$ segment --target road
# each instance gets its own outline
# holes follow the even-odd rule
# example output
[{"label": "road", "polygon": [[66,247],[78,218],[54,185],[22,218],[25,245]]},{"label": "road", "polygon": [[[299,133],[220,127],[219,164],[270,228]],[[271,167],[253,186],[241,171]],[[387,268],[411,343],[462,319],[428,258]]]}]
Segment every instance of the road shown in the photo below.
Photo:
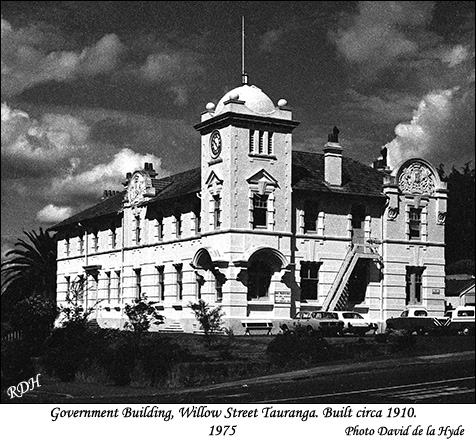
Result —
[{"label": "road", "polygon": [[291,403],[299,404],[314,403],[334,403],[338,404],[361,403],[397,403],[413,404],[444,403],[475,403],[475,351],[467,352],[358,363],[349,363],[340,365],[324,366],[212,386],[161,394],[108,398],[104,397],[86,398],[78,398],[73,402],[142,403],[177,403],[200,404],[250,403],[274,403],[278,404]]}]

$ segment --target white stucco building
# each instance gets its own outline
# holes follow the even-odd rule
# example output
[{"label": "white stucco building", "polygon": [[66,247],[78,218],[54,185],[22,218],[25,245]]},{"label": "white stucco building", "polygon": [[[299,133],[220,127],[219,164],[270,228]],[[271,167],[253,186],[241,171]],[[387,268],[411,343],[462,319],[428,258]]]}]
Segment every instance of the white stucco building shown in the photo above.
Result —
[{"label": "white stucco building", "polygon": [[102,327],[118,327],[124,323],[123,306],[141,294],[156,302],[167,322],[161,328],[191,332],[198,328],[188,303],[201,299],[212,305],[222,305],[226,325],[239,335],[245,321],[272,321],[292,315],[299,309],[355,309],[375,322],[383,323],[387,317],[398,314],[408,305],[423,305],[432,313],[441,314],[444,310],[444,228],[447,192],[434,167],[423,159],[409,159],[394,170],[387,169],[384,158],[370,167],[346,157],[345,146],[340,146],[336,127],[324,146],[316,146],[315,152],[293,151],[292,132],[298,125],[284,99],[276,104],[257,87],[245,84],[224,95],[216,107],[209,104],[195,128],[201,135],[201,165],[195,169],[158,180],[151,163],[127,175],[124,192],[107,192],[98,204],[59,223],[51,229],[58,232],[58,266],[57,283],[58,303],[63,302],[69,287],[76,278],[85,277],[88,282],[84,302],[91,305],[101,300],[93,315]]}]

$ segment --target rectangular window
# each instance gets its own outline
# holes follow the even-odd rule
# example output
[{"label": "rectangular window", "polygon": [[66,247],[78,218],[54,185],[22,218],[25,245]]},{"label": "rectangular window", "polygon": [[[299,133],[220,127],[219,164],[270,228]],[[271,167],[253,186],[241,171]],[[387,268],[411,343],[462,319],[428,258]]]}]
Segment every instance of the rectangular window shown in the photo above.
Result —
[{"label": "rectangular window", "polygon": [[264,133],[263,131],[259,131],[259,137],[258,152],[259,154],[263,154],[264,152]]},{"label": "rectangular window", "polygon": [[424,267],[419,267],[407,266],[406,275],[406,304],[421,304],[422,300],[422,278]]},{"label": "rectangular window", "polygon": [[268,195],[263,195],[253,194],[253,228],[267,228],[267,215]]},{"label": "rectangular window", "polygon": [[78,239],[79,239],[79,252],[80,254],[84,254],[84,237],[81,233]]},{"label": "rectangular window", "polygon": [[421,209],[411,208],[410,207],[409,216],[409,238],[410,240],[415,239],[420,239],[421,235]]},{"label": "rectangular window", "polygon": [[301,300],[317,300],[318,296],[319,269],[319,268],[322,263],[318,262],[301,261],[300,277],[301,279]]},{"label": "rectangular window", "polygon": [[140,244],[141,238],[141,230],[140,221],[140,217],[136,217],[135,220],[135,240],[136,244]]},{"label": "rectangular window", "polygon": [[111,300],[111,272],[107,272],[105,273],[106,277],[106,290],[107,300],[109,304]]},{"label": "rectangular window", "polygon": [[198,273],[196,273],[196,299],[199,300],[202,298],[202,288],[205,283],[205,278],[201,275]]},{"label": "rectangular window", "polygon": [[135,277],[135,295],[137,299],[140,299],[141,297],[142,292],[141,279],[141,270],[139,267],[138,269],[134,269]]},{"label": "rectangular window", "polygon": [[158,282],[157,280],[158,290],[158,300],[160,301],[164,301],[165,297],[164,273],[164,266],[158,266],[156,267],[157,271],[157,276]]},{"label": "rectangular window", "polygon": [[116,288],[117,302],[120,302],[121,298],[121,272],[119,271],[115,271],[116,281]]},{"label": "rectangular window", "polygon": [[195,233],[198,234],[201,232],[201,218],[200,211],[199,209],[194,212],[194,221]]},{"label": "rectangular window", "polygon": [[176,271],[176,297],[177,301],[182,301],[183,297],[183,273],[182,264],[176,264],[175,266],[174,264]]},{"label": "rectangular window", "polygon": [[181,237],[182,233],[182,221],[181,214],[177,214],[176,216],[175,214],[175,227],[176,237],[179,238]]},{"label": "rectangular window", "polygon": [[222,302],[223,300],[223,280],[222,275],[218,274],[216,274],[215,277],[215,282],[216,298],[216,302]]},{"label": "rectangular window", "polygon": [[213,197],[214,201],[214,228],[215,230],[219,230],[221,225],[220,214],[221,216],[221,200],[219,195],[216,195]]},{"label": "rectangular window", "polygon": [[267,151],[268,155],[272,155],[273,153],[273,138],[274,134],[271,132],[268,133]]},{"label": "rectangular window", "polygon": [[113,249],[115,249],[117,246],[117,230],[115,225],[112,225],[110,229],[111,247]]},{"label": "rectangular window", "polygon": [[65,239],[65,252],[66,256],[69,256],[70,254],[70,239],[71,238],[67,237]]},{"label": "rectangular window", "polygon": [[92,244],[93,251],[97,251],[99,247],[99,238],[97,230],[96,232],[95,230],[92,234],[93,243]]},{"label": "rectangular window", "polygon": [[164,235],[164,230],[163,217],[161,214],[156,216],[156,232],[157,240],[159,241],[163,241]]},{"label": "rectangular window", "polygon": [[304,232],[317,232],[317,220],[319,212],[317,202],[313,201],[305,201],[304,206]]},{"label": "rectangular window", "polygon": [[65,278],[66,284],[66,294],[70,295],[69,294],[71,289],[71,278],[70,276],[66,276]]},{"label": "rectangular window", "polygon": [[254,144],[255,130],[250,130],[249,135],[249,153],[252,154],[254,153]]}]

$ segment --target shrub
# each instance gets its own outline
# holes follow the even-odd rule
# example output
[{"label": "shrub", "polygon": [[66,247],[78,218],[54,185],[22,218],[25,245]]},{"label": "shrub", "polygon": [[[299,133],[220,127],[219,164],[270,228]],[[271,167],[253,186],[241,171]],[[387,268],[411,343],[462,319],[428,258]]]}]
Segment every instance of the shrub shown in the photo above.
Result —
[{"label": "shrub", "polygon": [[148,382],[154,386],[163,382],[167,379],[171,370],[177,363],[192,359],[188,352],[183,350],[179,345],[173,343],[167,338],[157,335],[148,335],[141,340],[138,355],[138,364]]},{"label": "shrub", "polygon": [[394,330],[392,329],[387,332],[387,339],[390,345],[391,345],[392,351],[396,352],[406,350],[411,348],[415,346],[416,342],[416,337],[406,330]]},{"label": "shrub", "polygon": [[46,300],[42,297],[38,296],[32,296],[21,301],[13,308],[12,314],[10,322],[14,330],[21,332],[24,349],[33,356],[37,356],[41,354],[43,350],[43,344],[51,332],[53,323],[57,313],[55,304]]},{"label": "shrub", "polygon": [[138,334],[142,334],[148,331],[152,323],[157,325],[164,322],[164,317],[160,314],[159,314],[154,305],[156,303],[151,301],[147,302],[147,298],[143,296],[134,300],[132,305],[126,304],[125,307],[125,312],[129,319],[125,326],[126,328],[131,330]]},{"label": "shrub", "polygon": [[43,361],[46,369],[51,373],[57,376],[62,381],[68,382],[74,380],[76,373],[88,355],[88,346],[91,345],[90,336],[91,332],[88,331],[84,324],[78,323],[71,323],[63,325],[64,327],[54,329],[50,336],[45,343],[45,351]]},{"label": "shrub", "polygon": [[202,300],[199,300],[198,303],[189,303],[189,307],[191,308],[194,313],[196,318],[200,325],[200,327],[204,332],[207,343],[211,343],[211,339],[213,335],[221,331],[222,331],[223,324],[222,317],[224,314],[220,305],[216,307],[212,308],[206,303]]},{"label": "shrub", "polygon": [[10,386],[14,385],[16,386],[19,382],[26,381],[36,374],[31,359],[30,346],[19,340],[20,341],[2,342],[1,349],[1,384],[2,390]]},{"label": "shrub", "polygon": [[123,386],[131,384],[133,370],[136,364],[138,349],[138,341],[131,332],[127,331],[112,333],[107,336],[107,345],[103,354],[98,358],[100,364],[104,367],[109,378],[113,381],[115,385]]},{"label": "shrub", "polygon": [[302,362],[309,363],[327,361],[331,359],[331,348],[327,341],[319,334],[310,334],[305,330],[298,330],[294,333],[289,333],[277,335],[269,344],[267,350],[267,355],[272,363],[278,365],[289,365],[298,364]]}]

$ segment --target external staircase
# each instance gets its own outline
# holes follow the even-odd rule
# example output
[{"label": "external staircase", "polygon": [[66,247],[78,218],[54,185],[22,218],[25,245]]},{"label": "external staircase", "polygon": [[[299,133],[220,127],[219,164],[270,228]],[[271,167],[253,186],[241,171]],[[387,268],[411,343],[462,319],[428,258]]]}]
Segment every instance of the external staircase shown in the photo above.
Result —
[{"label": "external staircase", "polygon": [[162,324],[158,327],[158,331],[162,333],[184,333],[184,331],[179,321],[175,320],[167,320]]},{"label": "external staircase", "polygon": [[352,244],[348,251],[322,306],[322,310],[327,311],[340,310],[344,310],[349,297],[349,279],[359,259],[372,259],[377,262],[382,263],[382,258],[375,247],[369,242],[366,244]]}]

